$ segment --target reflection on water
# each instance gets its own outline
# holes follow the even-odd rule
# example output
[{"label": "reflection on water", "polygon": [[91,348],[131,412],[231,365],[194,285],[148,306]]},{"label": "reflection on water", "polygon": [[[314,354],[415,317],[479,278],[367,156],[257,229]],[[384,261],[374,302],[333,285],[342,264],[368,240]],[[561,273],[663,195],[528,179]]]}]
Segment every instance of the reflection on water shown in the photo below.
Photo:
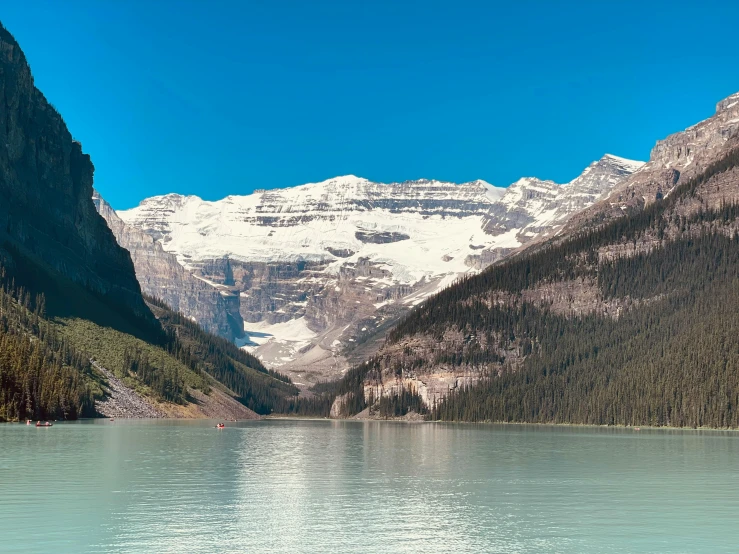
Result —
[{"label": "reflection on water", "polygon": [[0,550],[14,552],[572,552],[735,552],[739,534],[735,521],[739,513],[739,434],[731,433],[548,427],[277,420],[234,424],[219,432],[208,422],[143,421],[87,422],[37,429],[15,424],[0,425]]}]

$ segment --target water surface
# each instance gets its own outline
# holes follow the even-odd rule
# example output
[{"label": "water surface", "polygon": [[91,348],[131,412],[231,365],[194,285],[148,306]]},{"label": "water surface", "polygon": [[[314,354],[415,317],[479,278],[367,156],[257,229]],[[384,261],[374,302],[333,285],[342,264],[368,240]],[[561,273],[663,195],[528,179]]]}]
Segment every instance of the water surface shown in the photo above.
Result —
[{"label": "water surface", "polygon": [[549,552],[735,552],[739,546],[739,433],[610,429],[536,426],[511,426],[286,420],[272,420],[234,424],[220,432],[209,422],[145,421],[102,421],[60,424],[45,430],[16,424],[0,424],[0,552]]}]

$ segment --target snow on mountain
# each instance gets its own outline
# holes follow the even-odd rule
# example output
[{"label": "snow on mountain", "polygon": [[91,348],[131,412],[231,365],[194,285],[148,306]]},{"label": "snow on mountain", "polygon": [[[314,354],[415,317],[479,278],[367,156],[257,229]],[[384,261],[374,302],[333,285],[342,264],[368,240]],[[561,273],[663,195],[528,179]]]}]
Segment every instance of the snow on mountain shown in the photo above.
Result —
[{"label": "snow on mountain", "polygon": [[459,185],[428,180],[389,184],[375,183],[351,175],[290,188],[256,192],[247,196],[229,196],[217,202],[205,201],[195,196],[166,195],[145,200],[136,208],[118,213],[122,219],[161,240],[165,249],[176,254],[183,265],[191,269],[206,260],[227,257],[233,261],[254,262],[333,262],[328,271],[335,274],[343,264],[367,258],[392,266],[395,280],[409,285],[428,275],[465,271],[464,255],[469,252],[469,245],[496,242],[482,231],[479,221],[504,191],[479,180]]},{"label": "snow on mountain", "polygon": [[430,180],[385,184],[350,175],[284,189],[260,190],[245,196],[230,196],[215,202],[173,194],[146,199],[135,209],[118,212],[122,220],[152,236],[196,277],[240,291],[241,311],[248,337],[243,343],[270,364],[309,382],[330,377],[348,366],[347,357],[357,348],[370,348],[371,339],[411,307],[468,272],[476,271],[534,239],[558,231],[573,213],[588,206],[640,167],[641,163],[607,155],[590,165],[578,178],[565,185],[533,178],[521,179],[504,190],[480,180],[459,184]]}]

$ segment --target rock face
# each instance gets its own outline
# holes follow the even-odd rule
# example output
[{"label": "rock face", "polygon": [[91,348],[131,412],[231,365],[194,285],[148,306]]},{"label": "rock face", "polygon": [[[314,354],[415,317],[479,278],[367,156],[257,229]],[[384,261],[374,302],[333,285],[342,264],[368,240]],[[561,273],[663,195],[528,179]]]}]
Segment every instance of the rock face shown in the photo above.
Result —
[{"label": "rock face", "polygon": [[14,38],[0,24],[0,257],[7,266],[14,267],[18,253],[88,288],[112,302],[130,307],[137,315],[152,316],[143,301],[128,252],[118,246],[113,235],[96,211],[92,201],[94,168],[88,155],[83,153],[80,144],[73,139],[60,115],[35,86],[26,58]]},{"label": "rock face", "polygon": [[230,196],[215,203],[174,194],[146,199],[136,208],[118,213],[127,224],[148,234],[192,273],[210,282],[240,291],[240,308],[249,338],[241,344],[254,349],[267,364],[292,374],[298,383],[334,377],[352,361],[375,349],[385,330],[406,311],[464,274],[476,271],[539,236],[558,231],[572,214],[586,207],[638,168],[642,164],[606,155],[570,184],[560,186],[548,181],[522,180],[505,190],[480,181],[458,184],[428,180],[388,184],[376,183],[351,175],[291,188],[256,192],[247,196]]},{"label": "rock face", "polygon": [[619,216],[628,211],[639,210],[660,198],[668,195],[673,188],[689,179],[724,154],[726,145],[731,141],[736,141],[739,134],[739,93],[736,93],[717,103],[715,115],[688,128],[657,142],[650,155],[649,161],[638,171],[614,187],[606,199],[579,213],[568,222],[567,230],[575,230],[589,223],[598,223],[604,220]]},{"label": "rock face", "polygon": [[161,299],[174,309],[195,320],[207,330],[232,340],[243,336],[243,321],[239,312],[238,293],[227,287],[216,287],[196,278],[181,266],[174,255],[164,251],[159,243],[145,233],[124,223],[117,215],[113,208],[94,190],[93,201],[98,212],[105,220],[119,244],[130,253],[141,289],[145,294]]},{"label": "rock face", "polygon": [[502,258],[513,250],[534,240],[550,236],[560,231],[571,217],[591,205],[620,183],[639,170],[645,164],[610,155],[606,155],[589,166],[576,178],[570,182],[562,185],[534,178],[523,178],[510,185],[501,200],[492,206],[489,214],[485,219],[484,230],[494,236],[505,235],[515,239],[514,246],[501,247],[495,246],[484,248],[479,252],[469,256],[468,262],[478,268],[482,268]]}]

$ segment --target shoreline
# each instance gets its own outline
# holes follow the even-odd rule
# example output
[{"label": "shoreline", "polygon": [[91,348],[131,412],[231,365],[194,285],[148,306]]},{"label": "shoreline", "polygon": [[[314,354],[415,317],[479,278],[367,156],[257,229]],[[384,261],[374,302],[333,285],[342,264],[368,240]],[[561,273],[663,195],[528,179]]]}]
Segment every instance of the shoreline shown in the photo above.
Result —
[{"label": "shoreline", "polygon": [[[271,414],[257,418],[248,418],[232,420],[209,417],[124,417],[114,418],[115,421],[165,422],[170,421],[176,422],[197,421],[205,422],[209,421],[231,423],[274,421],[305,421],[330,422],[375,423],[414,424],[464,425],[485,426],[509,426],[558,429],[563,428],[625,431],[629,430],[634,432],[647,431],[677,431],[729,433],[735,434],[739,433],[739,428],[689,427],[660,426],[638,425],[633,426],[617,425],[604,425],[569,423],[510,422],[481,421],[477,422],[467,421],[456,421],[405,419],[401,417],[384,419],[378,418],[337,418],[291,415]],[[56,423],[68,423],[106,421],[111,418],[105,416],[81,418],[73,420],[42,420]],[[4,421],[0,420],[0,424],[25,425],[24,421]]]},{"label": "shoreline", "polygon": [[434,420],[406,420],[401,417],[385,419],[377,418],[324,418],[309,416],[277,415],[269,415],[262,418],[264,420],[326,421],[365,422],[379,422],[425,424],[474,425],[483,425],[490,426],[494,425],[521,426],[527,426],[539,428],[549,427],[554,428],[604,429],[623,430],[631,430],[635,432],[660,430],[679,431],[705,431],[739,433],[739,428],[691,427],[636,425],[631,426],[623,425],[606,425],[571,423],[512,422],[496,421],[456,421]]}]

